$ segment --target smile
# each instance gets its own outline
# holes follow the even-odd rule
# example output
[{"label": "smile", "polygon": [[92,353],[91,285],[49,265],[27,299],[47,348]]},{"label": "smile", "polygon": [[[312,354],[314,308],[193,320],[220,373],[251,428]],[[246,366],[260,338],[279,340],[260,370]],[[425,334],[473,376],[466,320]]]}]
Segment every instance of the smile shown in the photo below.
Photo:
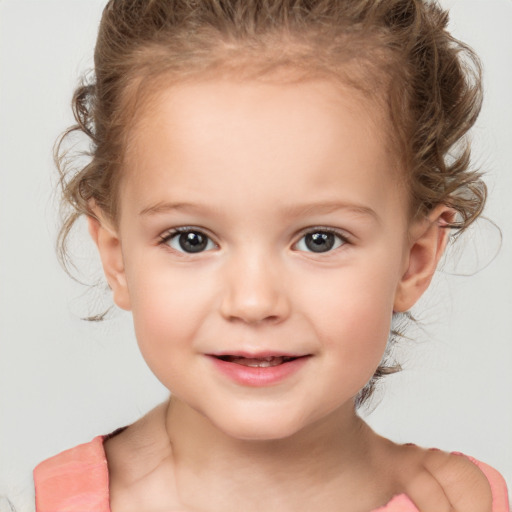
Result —
[{"label": "smile", "polygon": [[290,361],[296,359],[296,357],[283,356],[274,356],[259,358],[255,358],[226,355],[227,356],[219,356],[220,359],[224,361],[241,365],[251,367],[256,367],[260,368],[277,366]]},{"label": "smile", "polygon": [[223,378],[227,378],[231,381],[244,386],[256,387],[271,386],[282,382],[286,380],[296,373],[311,359],[311,355],[265,354],[238,354],[211,354],[207,356],[213,364],[214,369],[220,373]]}]

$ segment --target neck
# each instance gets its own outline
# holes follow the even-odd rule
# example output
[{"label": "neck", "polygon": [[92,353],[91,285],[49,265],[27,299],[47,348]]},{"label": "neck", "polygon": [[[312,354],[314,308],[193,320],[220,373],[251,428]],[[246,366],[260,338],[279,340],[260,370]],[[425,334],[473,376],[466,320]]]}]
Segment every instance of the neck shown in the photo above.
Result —
[{"label": "neck", "polygon": [[[219,510],[232,510],[234,497],[240,497],[239,510],[251,510],[247,503],[257,503],[261,508],[263,496],[269,501],[269,510],[298,510],[303,507],[293,509],[293,497],[302,494],[296,490],[304,489],[314,497],[316,487],[323,490],[315,496],[324,495],[326,487],[330,484],[337,489],[346,489],[350,495],[358,487],[357,482],[369,478],[376,435],[355,413],[352,403],[333,412],[323,419],[284,439],[260,440],[244,440],[234,438],[221,431],[206,418],[177,399],[171,398],[166,415],[166,429],[171,444],[176,470],[177,483],[185,503],[189,502],[188,489],[190,489],[190,499],[197,497],[197,489],[201,487],[201,495],[215,497],[215,501],[225,496],[226,503],[220,505]],[[286,496],[286,508],[279,501],[280,496]]]}]

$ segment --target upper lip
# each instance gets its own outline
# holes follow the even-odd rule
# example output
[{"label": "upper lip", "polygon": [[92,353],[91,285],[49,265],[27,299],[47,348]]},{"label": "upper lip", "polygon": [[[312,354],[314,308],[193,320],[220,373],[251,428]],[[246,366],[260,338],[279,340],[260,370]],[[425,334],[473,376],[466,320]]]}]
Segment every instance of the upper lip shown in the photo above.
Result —
[{"label": "upper lip", "polygon": [[231,356],[244,358],[251,359],[261,359],[273,357],[285,357],[296,358],[305,356],[310,354],[301,354],[289,352],[265,351],[254,352],[240,351],[221,351],[207,354],[207,355],[216,357]]}]

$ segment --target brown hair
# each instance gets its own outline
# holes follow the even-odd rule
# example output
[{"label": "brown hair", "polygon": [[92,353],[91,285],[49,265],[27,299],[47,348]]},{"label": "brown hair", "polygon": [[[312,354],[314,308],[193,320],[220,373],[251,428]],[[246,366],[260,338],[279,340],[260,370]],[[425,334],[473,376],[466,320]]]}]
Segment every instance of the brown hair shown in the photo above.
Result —
[{"label": "brown hair", "polygon": [[[104,10],[95,51],[95,69],[89,80],[75,91],[73,105],[76,122],[62,137],[56,147],[56,158],[61,177],[64,217],[58,244],[62,263],[69,263],[66,242],[71,228],[81,215],[92,215],[89,206],[92,199],[114,223],[117,212],[117,187],[122,174],[123,157],[133,119],[147,92],[157,89],[162,80],[178,81],[209,73],[235,71],[237,76],[270,76],[283,69],[296,71],[301,79],[326,76],[358,88],[375,99],[388,111],[390,140],[396,146],[413,215],[423,215],[439,204],[447,204],[459,214],[450,226],[460,233],[478,217],[485,203],[486,189],[478,172],[470,168],[470,147],[464,137],[477,118],[481,104],[481,72],[479,62],[473,51],[447,32],[448,15],[435,1],[411,0],[110,0]],[[77,169],[62,144],[75,132],[83,133],[91,140],[88,164]],[[382,363],[370,383],[359,393],[358,404],[365,400],[379,377],[399,368]]]}]

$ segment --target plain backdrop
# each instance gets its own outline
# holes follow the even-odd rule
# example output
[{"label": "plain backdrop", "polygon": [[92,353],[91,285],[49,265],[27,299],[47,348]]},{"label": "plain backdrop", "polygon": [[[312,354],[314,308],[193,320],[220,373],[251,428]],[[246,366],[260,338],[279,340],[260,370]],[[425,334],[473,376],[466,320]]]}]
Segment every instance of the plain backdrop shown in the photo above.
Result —
[{"label": "plain backdrop", "polygon": [[[93,47],[103,0],[0,0],[0,483],[28,473],[42,459],[137,419],[168,394],[150,373],[138,353],[128,313],[119,312],[102,324],[92,324],[79,319],[110,300],[71,280],[58,265],[54,249],[57,227],[56,174],[51,157],[52,145],[59,133],[71,123],[70,98],[79,77],[91,66]],[[512,485],[512,129],[512,0],[447,0],[442,3],[452,9],[451,30],[477,50],[484,64],[486,97],[482,114],[474,132],[474,163],[486,172],[491,197],[485,214],[500,227],[503,235],[501,246],[496,228],[482,220],[449,254],[430,291],[415,311],[423,326],[401,344],[399,356],[405,371],[388,379],[373,402],[373,412],[364,412],[374,429],[398,442],[410,442],[468,453],[497,467]],[[74,239],[79,264],[94,275],[98,263],[82,225]]]}]

